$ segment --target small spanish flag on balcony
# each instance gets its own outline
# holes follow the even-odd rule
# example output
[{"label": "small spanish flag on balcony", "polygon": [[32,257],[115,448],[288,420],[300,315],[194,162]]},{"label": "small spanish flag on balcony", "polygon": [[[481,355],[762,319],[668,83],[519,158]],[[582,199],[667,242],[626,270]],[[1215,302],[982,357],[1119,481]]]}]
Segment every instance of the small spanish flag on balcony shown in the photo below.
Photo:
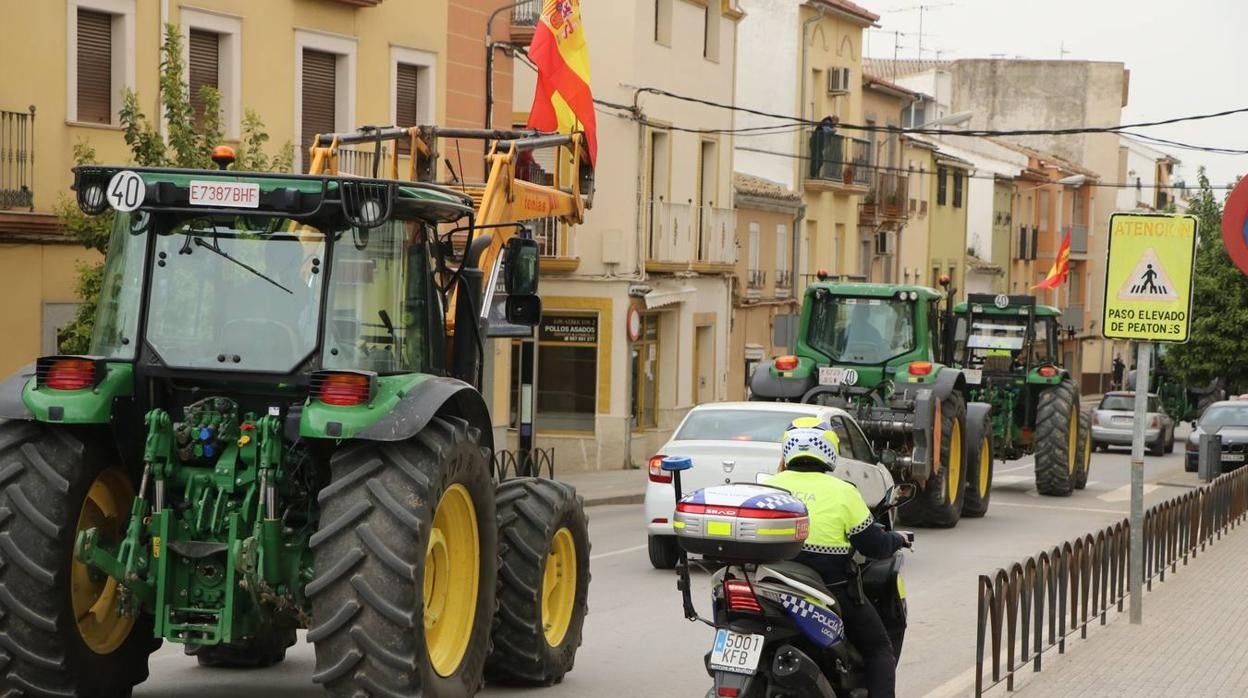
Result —
[{"label": "small spanish flag on balcony", "polygon": [[1031,288],[1055,289],[1065,282],[1069,273],[1071,241],[1071,229],[1068,228],[1063,242],[1059,250],[1056,261],[1049,271],[1045,279]]},{"label": "small spanish flag on balcony", "polygon": [[595,163],[597,146],[595,110],[590,86],[589,55],[581,18],[580,0],[544,0],[542,10],[529,50],[529,56],[537,68],[537,86],[528,122],[528,128],[565,133],[584,131],[590,163]]}]

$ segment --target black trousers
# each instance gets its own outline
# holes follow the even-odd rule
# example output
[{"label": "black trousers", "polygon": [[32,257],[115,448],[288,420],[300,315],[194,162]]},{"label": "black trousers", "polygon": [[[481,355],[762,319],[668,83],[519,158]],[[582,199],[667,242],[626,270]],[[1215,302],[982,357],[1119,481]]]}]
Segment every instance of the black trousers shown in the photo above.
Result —
[{"label": "black trousers", "polygon": [[829,588],[839,604],[847,638],[864,658],[867,689],[870,698],[895,698],[896,661],[889,633],[874,606],[867,600],[858,601],[856,591],[851,595],[845,583]]}]

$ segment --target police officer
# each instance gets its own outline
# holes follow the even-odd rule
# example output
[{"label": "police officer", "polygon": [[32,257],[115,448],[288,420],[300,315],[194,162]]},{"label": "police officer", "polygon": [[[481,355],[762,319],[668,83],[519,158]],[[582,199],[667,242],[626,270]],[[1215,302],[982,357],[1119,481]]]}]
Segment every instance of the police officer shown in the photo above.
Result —
[{"label": "police officer", "polygon": [[804,502],[809,512],[810,530],[802,551],[794,560],[817,571],[838,602],[849,640],[864,658],[868,693],[871,698],[892,698],[895,694],[895,655],[886,629],[876,609],[862,594],[858,579],[851,572],[852,555],[855,550],[869,558],[886,558],[908,544],[905,537],[876,524],[865,501],[853,485],[831,475],[836,465],[838,439],[827,423],[812,417],[796,419],[784,434],[782,471],[768,481],[768,485],[783,488]]}]

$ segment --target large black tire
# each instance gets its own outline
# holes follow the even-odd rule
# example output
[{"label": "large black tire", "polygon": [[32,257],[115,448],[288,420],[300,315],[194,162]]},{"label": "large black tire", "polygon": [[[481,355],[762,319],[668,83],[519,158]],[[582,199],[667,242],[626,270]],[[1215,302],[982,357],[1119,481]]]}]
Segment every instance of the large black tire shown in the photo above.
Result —
[{"label": "large black tire", "polygon": [[968,420],[965,440],[967,453],[966,462],[967,466],[966,493],[961,516],[971,518],[979,518],[985,516],[988,511],[991,497],[993,472],[995,467],[993,444],[993,430],[990,412],[986,412],[976,420]]},{"label": "large black tire", "polygon": [[285,660],[287,649],[295,644],[297,638],[294,628],[283,628],[267,625],[254,637],[233,643],[213,646],[187,646],[185,654],[196,657],[199,666],[209,668],[238,669],[267,668]]},{"label": "large black tire", "polygon": [[[367,696],[444,698],[473,696],[481,687],[496,599],[498,558],[494,484],[485,450],[479,446],[480,432],[461,419],[438,417],[410,441],[383,443],[355,442],[336,452],[330,460],[331,482],[319,493],[320,519],[317,532],[311,537],[315,573],[305,590],[312,603],[312,621],[307,638],[315,645],[316,667],[312,678],[336,698]],[[459,662],[438,673],[426,639],[426,589],[444,581],[427,576],[428,558],[443,535],[433,536],[435,514],[449,491],[456,494],[446,502],[462,501],[465,492],[471,502],[463,508],[473,513],[478,546],[477,587],[468,627],[470,634]],[[450,579],[452,586],[472,583],[472,574]],[[448,556],[466,548],[446,544],[441,551]]]},{"label": "large black tire", "polygon": [[576,653],[581,644],[590,580],[590,542],[583,500],[568,484],[541,478],[518,478],[505,481],[499,486],[497,503],[500,538],[500,592],[493,639],[494,648],[486,663],[486,679],[492,682],[525,685],[549,685],[560,682],[573,667]]},{"label": "large black tire", "polygon": [[[112,444],[85,431],[21,421],[0,421],[0,673],[0,696],[42,698],[124,698],[131,695],[133,687],[148,678],[148,657],[161,643],[153,638],[153,617],[141,613],[120,641],[101,640],[116,647],[103,655],[87,645],[74,612],[71,579],[76,576],[72,556],[79,520],[91,488],[101,474],[132,487],[128,476],[119,469]],[[131,502],[113,499],[121,517],[105,517],[97,528],[103,540],[115,540],[124,532]]]},{"label": "large black tire", "polygon": [[1038,400],[1036,425],[1035,460],[1035,474],[1037,491],[1042,495],[1051,496],[1069,496],[1074,488],[1078,452],[1079,418],[1079,395],[1072,381],[1065,377],[1061,382],[1043,391]]},{"label": "large black tire", "polygon": [[648,540],[648,550],[650,562],[655,569],[664,570],[672,570],[677,566],[679,554],[678,543],[675,536],[661,535],[649,535]]},{"label": "large black tire", "polygon": [[1080,411],[1079,420],[1079,431],[1076,470],[1074,484],[1075,490],[1081,490],[1085,488],[1088,481],[1093,447],[1091,439],[1091,417],[1089,413]]},{"label": "large black tire", "polygon": [[899,508],[898,517],[904,525],[912,526],[949,528],[956,525],[961,515],[966,489],[963,478],[966,471],[965,424],[965,404],[960,394],[953,393],[941,402],[940,424],[941,438],[939,471],[931,475],[912,500]]}]

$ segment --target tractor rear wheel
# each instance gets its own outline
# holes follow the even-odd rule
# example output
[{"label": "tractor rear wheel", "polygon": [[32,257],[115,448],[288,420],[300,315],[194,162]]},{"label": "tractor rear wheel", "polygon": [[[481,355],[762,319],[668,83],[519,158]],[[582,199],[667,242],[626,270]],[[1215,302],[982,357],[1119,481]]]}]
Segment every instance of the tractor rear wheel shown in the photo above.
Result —
[{"label": "tractor rear wheel", "polygon": [[148,677],[148,657],[161,643],[153,637],[153,617],[144,614],[119,615],[119,584],[74,559],[73,551],[78,531],[96,528],[101,543],[114,546],[125,534],[135,490],[127,473],[115,465],[113,445],[86,432],[31,422],[0,420],[0,587],[0,689],[1,695],[125,698]]},{"label": "tractor rear wheel", "polygon": [[940,468],[932,473],[923,487],[916,493],[915,498],[899,509],[899,517],[904,525],[945,528],[955,526],[961,516],[966,490],[964,477],[966,462],[965,439],[965,404],[960,394],[953,393],[940,402]]},{"label": "tractor rear wheel", "polygon": [[496,598],[498,557],[493,481],[485,451],[479,445],[480,433],[464,420],[439,416],[410,441],[381,443],[359,442],[348,445],[330,458],[331,481],[318,495],[321,511],[318,529],[311,539],[315,573],[305,590],[313,609],[308,638],[315,646],[316,668],[312,678],[336,698],[353,698],[360,695],[438,698],[474,695],[481,686]]},{"label": "tractor rear wheel", "polygon": [[1079,443],[1074,486],[1078,491],[1085,488],[1089,478],[1091,458],[1093,450],[1091,438],[1091,414],[1081,411],[1079,418]]},{"label": "tractor rear wheel", "polygon": [[292,628],[279,628],[269,625],[262,628],[254,637],[232,643],[213,646],[187,646],[186,654],[196,657],[199,666],[209,668],[242,669],[271,667],[285,660],[287,649],[296,643],[296,631]]},{"label": "tractor rear wheel", "polygon": [[1035,474],[1037,490],[1041,495],[1054,496],[1068,496],[1073,489],[1076,479],[1080,435],[1079,400],[1077,389],[1069,378],[1064,378],[1061,382],[1046,389],[1040,394],[1037,407],[1035,452]]},{"label": "tractor rear wheel", "polygon": [[493,682],[529,685],[548,685],[560,682],[572,666],[582,638],[590,577],[588,524],[582,500],[571,486],[550,479],[518,478],[505,481],[499,486],[497,501],[500,544],[500,590],[493,651],[486,664],[486,678]]},{"label": "tractor rear wheel", "polygon": [[977,518],[985,516],[989,507],[994,466],[993,437],[991,414],[984,414],[978,423],[967,422],[967,490],[962,509],[962,517]]}]

